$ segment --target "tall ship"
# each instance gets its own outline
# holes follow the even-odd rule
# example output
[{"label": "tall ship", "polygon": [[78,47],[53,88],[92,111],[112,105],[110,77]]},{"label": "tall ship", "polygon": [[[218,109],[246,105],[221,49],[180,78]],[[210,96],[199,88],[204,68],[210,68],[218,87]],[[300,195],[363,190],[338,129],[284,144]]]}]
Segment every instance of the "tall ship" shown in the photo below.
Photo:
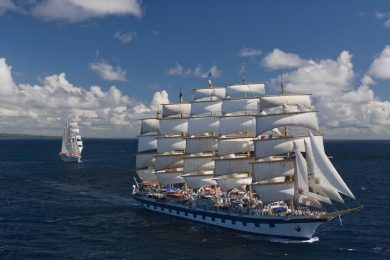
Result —
[{"label": "tall ship", "polygon": [[62,140],[61,150],[59,154],[59,156],[62,161],[69,162],[81,162],[81,158],[82,158],[81,154],[84,146],[81,137],[79,129],[78,124],[76,121],[72,121],[68,119],[64,126],[64,130]]},{"label": "tall ship", "polygon": [[265,95],[265,83],[248,84],[244,80],[241,84],[213,87],[210,80],[207,87],[193,89],[193,100],[185,103],[180,92],[179,103],[161,104],[162,110],[155,117],[142,119],[136,158],[136,171],[140,180],[133,187],[133,197],[146,209],[172,216],[248,233],[304,240],[312,238],[320,225],[349,212],[358,210],[362,207],[335,209],[335,205],[345,205],[345,197],[356,199],[332,164],[324,149],[323,138],[318,125],[317,112],[311,107],[311,94],[286,94],[282,85],[280,95]]}]

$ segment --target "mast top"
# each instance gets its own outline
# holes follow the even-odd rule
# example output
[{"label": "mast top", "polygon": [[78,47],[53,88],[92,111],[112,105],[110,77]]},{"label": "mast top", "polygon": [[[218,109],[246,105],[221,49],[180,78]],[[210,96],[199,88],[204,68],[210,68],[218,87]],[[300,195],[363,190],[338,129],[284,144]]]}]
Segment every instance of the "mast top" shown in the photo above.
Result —
[{"label": "mast top", "polygon": [[212,88],[212,83],[211,79],[212,75],[211,70],[208,75],[208,87],[211,88]]},{"label": "mast top", "polygon": [[181,103],[182,105],[183,101],[182,89],[180,86],[179,99],[179,103]]},{"label": "mast top", "polygon": [[280,76],[280,84],[281,94],[284,95],[285,93],[285,85],[283,83],[283,73],[281,73]]},{"label": "mast top", "polygon": [[246,74],[245,67],[245,63],[243,63],[242,66],[241,70],[242,76],[242,83],[245,84],[246,84]]}]

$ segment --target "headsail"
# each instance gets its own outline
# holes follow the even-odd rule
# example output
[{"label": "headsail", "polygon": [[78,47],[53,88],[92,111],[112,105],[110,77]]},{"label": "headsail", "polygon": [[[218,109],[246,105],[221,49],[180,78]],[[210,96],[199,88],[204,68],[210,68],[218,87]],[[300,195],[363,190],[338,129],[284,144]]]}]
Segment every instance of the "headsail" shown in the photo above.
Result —
[{"label": "headsail", "polygon": [[321,145],[318,140],[316,140],[310,131],[310,138],[313,156],[313,158],[319,170],[330,185],[332,187],[336,189],[345,195],[355,199],[355,197],[342,179],[337,171],[326,155],[323,149],[321,149]]}]

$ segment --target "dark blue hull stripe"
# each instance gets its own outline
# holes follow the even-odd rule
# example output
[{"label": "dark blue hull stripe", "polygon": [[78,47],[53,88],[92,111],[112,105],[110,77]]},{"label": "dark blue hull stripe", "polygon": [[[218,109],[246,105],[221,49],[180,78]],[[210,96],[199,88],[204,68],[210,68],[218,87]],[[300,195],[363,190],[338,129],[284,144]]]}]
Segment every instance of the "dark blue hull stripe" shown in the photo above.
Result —
[{"label": "dark blue hull stripe", "polygon": [[229,220],[230,221],[239,221],[245,223],[264,224],[281,224],[304,223],[325,222],[328,220],[325,218],[315,218],[293,219],[269,219],[252,217],[236,216],[222,214],[202,211],[179,207],[163,203],[146,200],[136,196],[133,196],[136,200],[147,205],[147,207],[161,207],[170,211],[183,212],[186,214],[190,213],[200,219],[204,217],[219,218],[223,221]]}]

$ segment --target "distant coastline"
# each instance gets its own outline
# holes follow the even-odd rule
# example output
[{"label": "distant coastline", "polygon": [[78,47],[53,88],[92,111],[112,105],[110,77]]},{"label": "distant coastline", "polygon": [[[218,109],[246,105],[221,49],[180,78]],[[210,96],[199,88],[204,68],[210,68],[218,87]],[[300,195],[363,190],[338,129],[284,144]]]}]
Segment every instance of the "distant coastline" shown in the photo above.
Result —
[{"label": "distant coastline", "polygon": [[60,136],[44,136],[38,135],[20,134],[14,134],[4,133],[0,133],[0,139],[60,139]]},{"label": "distant coastline", "polygon": [[[0,140],[3,139],[61,139],[61,136],[48,136],[39,135],[19,134],[14,134],[4,133],[0,133]],[[118,138],[114,137],[86,137],[83,139],[119,139],[134,140],[138,139],[135,137],[127,137],[129,138],[123,137]]]}]

